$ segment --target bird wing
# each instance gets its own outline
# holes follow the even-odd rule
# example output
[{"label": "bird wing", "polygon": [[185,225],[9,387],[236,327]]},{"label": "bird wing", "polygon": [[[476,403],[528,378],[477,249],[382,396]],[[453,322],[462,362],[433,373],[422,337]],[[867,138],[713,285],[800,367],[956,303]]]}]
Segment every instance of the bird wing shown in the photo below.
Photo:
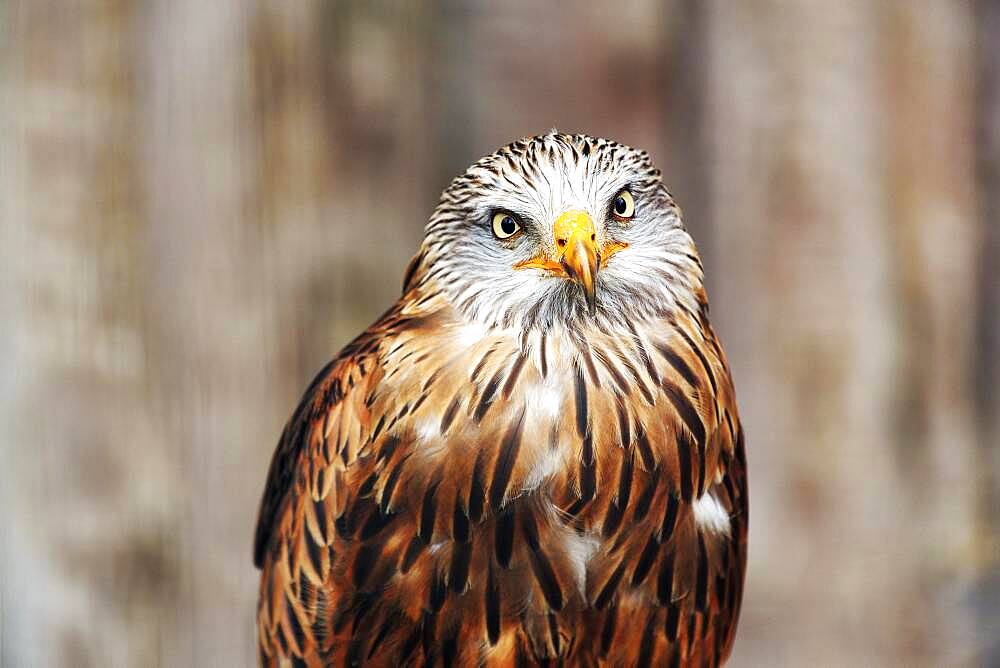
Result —
[{"label": "bird wing", "polygon": [[386,424],[373,421],[370,409],[374,390],[387,371],[380,359],[380,351],[413,323],[398,304],[347,346],[316,375],[284,429],[272,459],[258,517],[253,556],[255,565],[262,570],[258,615],[258,634],[262,665],[269,665],[281,657],[304,657],[316,652],[318,622],[327,615],[323,598],[330,592],[326,586],[334,559],[335,522],[341,521],[353,489],[346,477],[364,455],[366,446]]},{"label": "bird wing", "polygon": [[[349,344],[316,375],[284,429],[270,464],[255,533],[253,560],[258,568],[265,568],[265,554],[271,545],[284,509],[298,500],[301,492],[295,484],[304,487],[309,481],[309,490],[317,502],[330,503],[336,518],[342,513],[344,497],[333,484],[356,458],[370,432],[371,393],[383,375],[380,349],[420,320],[406,313],[407,297],[422,257],[419,253],[410,262],[405,272],[402,298],[370,327]],[[307,468],[316,476],[307,481],[296,476]],[[320,453],[326,465],[310,466]]]}]

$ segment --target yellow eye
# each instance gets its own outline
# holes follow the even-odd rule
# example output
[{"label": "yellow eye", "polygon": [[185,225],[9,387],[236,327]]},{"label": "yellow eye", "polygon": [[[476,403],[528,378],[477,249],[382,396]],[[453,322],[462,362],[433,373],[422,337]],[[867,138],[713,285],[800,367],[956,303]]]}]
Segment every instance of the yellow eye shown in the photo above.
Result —
[{"label": "yellow eye", "polygon": [[629,219],[635,214],[635,202],[631,193],[627,190],[623,190],[617,195],[612,204],[612,209],[615,216],[620,219]]},{"label": "yellow eye", "polygon": [[521,230],[521,226],[512,214],[505,212],[499,212],[493,215],[492,222],[492,226],[493,232],[497,238],[503,240],[511,238]]}]

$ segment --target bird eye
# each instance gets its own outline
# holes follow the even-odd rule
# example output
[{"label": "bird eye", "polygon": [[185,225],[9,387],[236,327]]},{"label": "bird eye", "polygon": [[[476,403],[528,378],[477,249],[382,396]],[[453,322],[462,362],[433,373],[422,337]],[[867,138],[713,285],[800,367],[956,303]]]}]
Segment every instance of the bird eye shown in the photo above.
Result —
[{"label": "bird eye", "polygon": [[521,226],[512,214],[505,212],[499,212],[493,215],[492,222],[492,226],[493,232],[497,238],[503,240],[511,238],[520,231]]},{"label": "bird eye", "polygon": [[612,209],[615,216],[620,219],[629,219],[635,214],[635,202],[632,194],[627,190],[623,190],[617,195],[612,204]]}]

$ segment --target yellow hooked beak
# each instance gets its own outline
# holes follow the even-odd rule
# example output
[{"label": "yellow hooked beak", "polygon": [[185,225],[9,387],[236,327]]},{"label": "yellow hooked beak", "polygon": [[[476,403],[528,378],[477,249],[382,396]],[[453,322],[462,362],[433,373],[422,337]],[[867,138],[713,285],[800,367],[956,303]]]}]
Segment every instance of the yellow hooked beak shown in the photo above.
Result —
[{"label": "yellow hooked beak", "polygon": [[596,236],[592,219],[587,213],[580,211],[569,211],[559,216],[553,226],[553,233],[557,249],[561,254],[559,261],[566,274],[582,287],[591,314],[595,313],[596,303],[595,281],[600,262],[595,242]]},{"label": "yellow hooked beak", "polygon": [[533,268],[545,270],[553,274],[567,277],[578,283],[582,288],[590,313],[594,315],[596,308],[596,277],[601,263],[616,252],[626,247],[624,243],[612,242],[604,245],[603,249],[598,249],[594,224],[589,214],[579,210],[572,210],[559,215],[553,226],[553,234],[556,257],[549,257],[543,252],[529,260],[516,264],[514,268]]}]

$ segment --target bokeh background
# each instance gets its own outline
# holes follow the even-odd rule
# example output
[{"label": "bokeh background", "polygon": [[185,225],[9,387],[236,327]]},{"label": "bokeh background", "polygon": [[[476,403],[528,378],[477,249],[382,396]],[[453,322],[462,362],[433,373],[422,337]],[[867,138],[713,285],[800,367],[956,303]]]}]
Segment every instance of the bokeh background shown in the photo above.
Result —
[{"label": "bokeh background", "polygon": [[405,266],[443,186],[473,160],[516,138],[553,128],[602,135],[648,149],[660,164],[705,259],[714,322],[729,352],[748,436],[752,508],[748,586],[733,666],[1000,665],[1000,2],[985,1],[674,0],[584,4],[439,0],[425,3],[193,0],[7,0],[0,3],[0,664],[4,666],[253,666],[257,575],[251,564],[251,537],[266,467],[281,427],[313,373],[396,298]]}]

